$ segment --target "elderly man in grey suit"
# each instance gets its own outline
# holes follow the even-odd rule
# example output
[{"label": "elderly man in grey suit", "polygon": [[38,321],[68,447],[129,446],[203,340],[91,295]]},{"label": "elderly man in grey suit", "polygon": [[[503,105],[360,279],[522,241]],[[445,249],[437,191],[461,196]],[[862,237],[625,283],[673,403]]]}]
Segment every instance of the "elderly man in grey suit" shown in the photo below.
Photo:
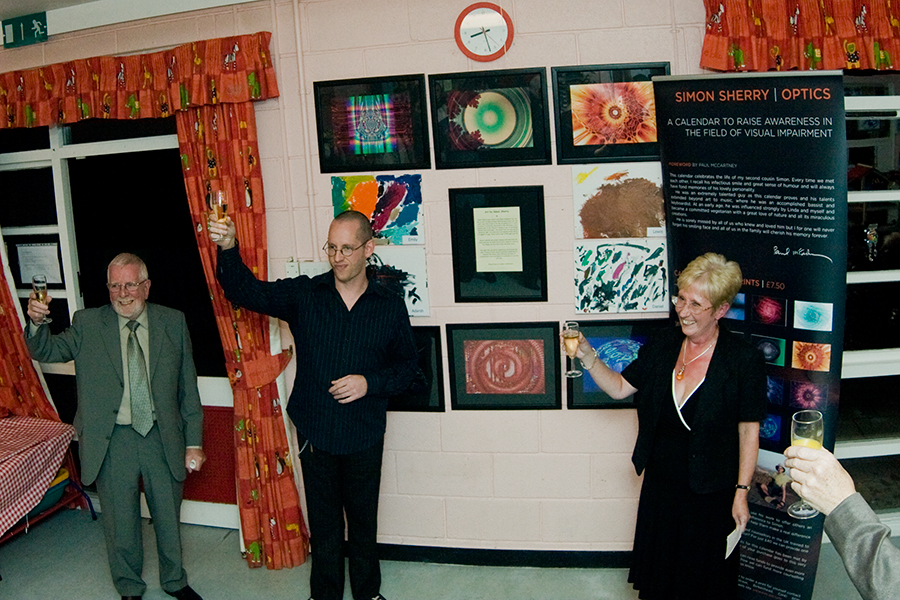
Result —
[{"label": "elderly man in grey suit", "polygon": [[147,302],[150,285],[146,264],[134,254],[121,254],[111,261],[107,271],[110,305],[75,312],[71,326],[59,335],[51,335],[43,322],[50,309],[32,293],[27,312],[31,320],[26,343],[33,358],[41,362],[75,362],[78,402],[74,424],[79,438],[83,481],[89,484],[96,481],[100,499],[110,570],[116,590],[124,598],[141,598],[147,587],[142,578],[143,554],[139,497],[139,478],[142,482],[156,533],[161,587],[167,594],[181,600],[200,600],[200,596],[189,586],[183,566],[180,533],[180,509],[184,480],[189,472],[200,470],[206,458],[202,448],[202,414],[189,335],[182,312]]},{"label": "elderly man in grey suit", "polygon": [[790,446],[784,451],[787,466],[793,479],[792,488],[813,506],[825,515],[824,528],[842,559],[849,576],[864,600],[896,600],[900,595],[900,550],[891,541],[891,529],[881,522],[872,509],[855,489],[853,479],[828,450],[807,448],[802,446]]}]

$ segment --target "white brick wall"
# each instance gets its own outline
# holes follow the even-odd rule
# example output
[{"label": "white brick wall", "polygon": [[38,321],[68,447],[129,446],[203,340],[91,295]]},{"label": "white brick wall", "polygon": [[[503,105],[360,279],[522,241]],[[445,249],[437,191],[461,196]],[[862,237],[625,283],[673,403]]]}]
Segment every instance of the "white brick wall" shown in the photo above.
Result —
[{"label": "white brick wall", "polygon": [[[330,176],[318,173],[312,81],[412,73],[438,73],[526,67],[669,61],[674,74],[697,73],[704,28],[702,2],[691,0],[497,0],[513,17],[517,37],[508,55],[489,65],[469,61],[455,47],[452,24],[470,0],[297,0],[261,1],[61,35],[42,45],[0,51],[0,71],[28,68],[80,57],[149,51],[199,39],[266,30],[276,33],[271,44],[282,97],[256,105],[267,206],[271,277],[281,277],[286,259],[318,260],[331,217]],[[394,413],[389,415],[380,511],[380,541],[438,546],[517,549],[630,550],[640,482],[629,461],[637,427],[633,410],[562,411],[464,411],[422,414]],[[571,167],[554,166],[422,171],[431,315],[413,324],[563,320],[575,318],[572,296],[572,236]],[[458,186],[544,185],[548,257],[548,303],[454,305],[447,189]],[[284,346],[292,342],[283,328]]]}]

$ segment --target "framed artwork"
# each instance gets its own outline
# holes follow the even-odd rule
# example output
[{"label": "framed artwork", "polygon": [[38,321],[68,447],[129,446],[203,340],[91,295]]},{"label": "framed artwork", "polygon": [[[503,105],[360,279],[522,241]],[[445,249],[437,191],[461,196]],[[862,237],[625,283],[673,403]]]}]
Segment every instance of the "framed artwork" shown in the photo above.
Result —
[{"label": "framed artwork", "polygon": [[594,162],[659,160],[659,147],[652,77],[670,74],[669,62],[556,67],[551,69],[556,118],[557,164],[589,163]]},{"label": "framed artwork", "polygon": [[[597,358],[619,373],[635,359],[640,348],[653,332],[671,323],[668,319],[647,320],[588,322],[580,321],[580,330],[597,352]],[[582,377],[567,378],[567,407],[571,409],[592,408],[633,408],[633,396],[623,399],[613,399],[599,388],[590,375],[584,373]],[[584,371],[581,361],[575,366]]]},{"label": "framed artwork", "polygon": [[376,245],[375,251],[368,261],[374,269],[376,279],[387,287],[394,290],[403,297],[410,317],[422,317],[430,315],[430,304],[426,265],[426,255],[424,246],[404,246]]},{"label": "framed artwork", "polygon": [[422,213],[421,175],[417,174],[397,175],[372,175],[332,176],[332,201],[335,216],[347,210],[355,210],[367,216],[370,220],[377,243],[385,243],[395,245],[424,243]]},{"label": "framed artwork", "polygon": [[387,410],[394,411],[419,412],[444,412],[445,400],[444,384],[442,374],[443,365],[441,349],[440,326],[413,326],[412,331],[419,358],[419,367],[425,378],[417,380],[409,391],[401,395],[389,398]]},{"label": "framed artwork", "polygon": [[436,169],[551,164],[546,68],[523,69],[429,75],[431,106],[431,116],[435,148]]},{"label": "framed artwork", "polygon": [[455,302],[515,302],[547,300],[546,250],[543,187],[539,186],[517,186],[519,187],[463,188],[449,190]]},{"label": "framed artwork", "polygon": [[662,237],[612,240],[579,240],[574,243],[575,271],[574,276],[576,313],[628,313],[669,312],[670,304],[666,265],[666,240]]},{"label": "framed artwork", "polygon": [[314,82],[315,105],[320,169],[322,173],[423,169],[430,169],[430,155],[427,126],[424,75],[397,76]]},{"label": "framed artwork", "polygon": [[630,163],[609,163],[572,166],[574,214],[575,218],[575,239],[583,239],[665,237],[665,211],[662,190],[662,171],[660,162],[634,162]]},{"label": "framed artwork", "polygon": [[535,323],[447,324],[447,331],[451,386],[451,405],[454,410],[477,409],[557,409],[561,407],[561,390],[559,364],[559,326],[557,322],[539,322]]}]

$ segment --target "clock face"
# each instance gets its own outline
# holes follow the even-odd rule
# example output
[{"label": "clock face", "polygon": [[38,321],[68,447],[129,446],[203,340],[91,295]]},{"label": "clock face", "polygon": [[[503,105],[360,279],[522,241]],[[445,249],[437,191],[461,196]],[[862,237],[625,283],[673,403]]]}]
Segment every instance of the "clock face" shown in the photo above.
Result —
[{"label": "clock face", "polygon": [[493,60],[503,55],[512,43],[513,33],[512,23],[507,13],[498,6],[485,2],[481,2],[472,5],[465,9],[457,20],[456,31],[456,37],[457,43],[461,50],[470,58],[481,61]]}]

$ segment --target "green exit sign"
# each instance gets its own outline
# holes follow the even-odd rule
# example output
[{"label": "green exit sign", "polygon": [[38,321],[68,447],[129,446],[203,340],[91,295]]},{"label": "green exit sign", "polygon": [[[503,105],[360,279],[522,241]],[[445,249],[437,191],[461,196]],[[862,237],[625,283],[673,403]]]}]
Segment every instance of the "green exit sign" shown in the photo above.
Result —
[{"label": "green exit sign", "polygon": [[45,11],[44,12],[8,19],[2,21],[3,44],[4,48],[13,48],[43,42],[48,39],[47,20]]}]

